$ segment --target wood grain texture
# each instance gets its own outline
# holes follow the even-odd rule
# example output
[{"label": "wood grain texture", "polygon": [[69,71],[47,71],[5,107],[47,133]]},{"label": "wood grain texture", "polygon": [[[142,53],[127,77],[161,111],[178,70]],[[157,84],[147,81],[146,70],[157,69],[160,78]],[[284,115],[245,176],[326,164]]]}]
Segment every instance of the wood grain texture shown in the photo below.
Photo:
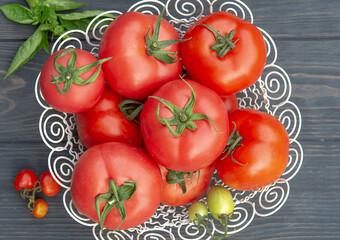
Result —
[{"label": "wood grain texture", "polygon": [[[282,1],[260,0],[243,0],[252,9],[255,24],[268,32],[275,41],[278,51],[277,64],[285,69],[289,76],[292,84],[292,93],[291,100],[299,106],[302,116],[302,129],[298,138],[304,150],[304,159],[302,167],[296,177],[290,182],[291,186],[289,198],[283,207],[271,217],[263,218],[258,217],[242,232],[234,235],[229,239],[288,240],[340,239],[340,233],[340,56],[340,0],[288,0]],[[25,210],[25,202],[13,188],[13,181],[18,171],[24,168],[31,168],[39,174],[48,169],[46,160],[50,151],[41,140],[38,128],[38,122],[42,109],[36,101],[34,94],[35,80],[48,55],[42,51],[20,70],[6,79],[3,78],[16,51],[23,42],[34,31],[34,27],[15,24],[9,21],[0,13],[0,177],[0,239],[22,239],[29,240],[44,239],[48,240],[71,239],[93,239],[91,228],[82,226],[69,217],[62,204],[62,194],[49,198],[45,197],[49,205],[48,215],[42,219],[34,219]],[[84,0],[79,2],[89,3],[81,10],[92,9],[108,10],[120,6],[121,11],[126,9],[135,1],[101,0]],[[15,3],[23,3],[23,0],[2,0],[0,4]]]}]

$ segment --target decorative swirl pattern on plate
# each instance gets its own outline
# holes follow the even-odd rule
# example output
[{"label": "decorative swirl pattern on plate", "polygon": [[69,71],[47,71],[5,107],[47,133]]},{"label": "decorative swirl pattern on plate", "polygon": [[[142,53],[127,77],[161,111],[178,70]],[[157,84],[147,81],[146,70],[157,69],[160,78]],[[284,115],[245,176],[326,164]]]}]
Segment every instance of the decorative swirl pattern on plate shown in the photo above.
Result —
[{"label": "decorative swirl pattern on plate", "polygon": [[278,211],[284,204],[288,198],[289,193],[290,189],[289,184],[285,179],[281,178],[277,180],[277,181],[270,185],[266,187],[259,190],[260,192],[258,200],[258,205],[255,205],[255,209],[256,213],[257,216],[266,217],[271,215]]},{"label": "decorative swirl pattern on plate", "polygon": [[251,11],[248,6],[241,1],[237,0],[230,1],[220,0],[212,0],[210,8],[210,12],[223,11],[230,12],[237,16],[250,22],[253,23],[253,15]]},{"label": "decorative swirl pattern on plate", "polygon": [[[276,44],[267,32],[260,28],[265,40],[267,49],[267,62],[261,78],[252,86],[236,94],[241,108],[251,108],[261,110],[273,115],[283,123],[289,133],[290,141],[289,161],[286,171],[279,180],[268,186],[255,191],[240,191],[229,188],[233,195],[235,203],[234,217],[230,222],[228,230],[230,234],[242,231],[249,225],[256,216],[267,217],[273,214],[283,206],[289,195],[289,182],[298,172],[303,162],[303,150],[297,139],[301,129],[301,114],[299,108],[290,100],[291,92],[291,84],[288,74],[281,67],[276,64],[277,56]],[[84,147],[80,142],[77,136],[74,115],[55,111],[46,103],[40,92],[38,75],[35,87],[35,94],[37,101],[43,109],[39,122],[39,130],[43,141],[47,147],[51,149],[48,159],[49,168],[54,178],[61,184],[64,189],[63,201],[65,209],[74,220],[83,225],[92,227],[93,236],[99,240],[114,239],[118,240],[123,239],[178,239],[189,240],[205,238],[209,238],[206,232],[201,232],[189,221],[187,216],[188,206],[174,207],[161,204],[153,216],[144,223],[135,228],[122,231],[111,231],[107,229],[100,230],[99,225],[93,222],[78,212],[73,205],[70,192],[70,184],[72,172],[75,164],[80,155],[84,152]],[[136,11],[148,14],[159,14],[164,6],[166,11],[165,17],[178,31],[182,37],[190,25],[203,16],[215,11],[226,11],[231,12],[253,23],[253,14],[246,4],[239,0],[201,0],[141,0],[132,5],[129,9],[115,10],[106,12],[96,17],[89,25],[86,31],[76,30],[70,31],[64,34],[67,38],[59,37],[52,47],[52,53],[63,48],[74,47],[81,48],[89,51],[96,57],[100,40],[106,28],[113,20],[109,17],[101,17],[107,14],[119,15],[127,11]],[[224,185],[215,172],[211,185]],[[219,221],[210,221],[211,226],[214,232],[219,233]],[[206,202],[205,196],[201,201]]]}]

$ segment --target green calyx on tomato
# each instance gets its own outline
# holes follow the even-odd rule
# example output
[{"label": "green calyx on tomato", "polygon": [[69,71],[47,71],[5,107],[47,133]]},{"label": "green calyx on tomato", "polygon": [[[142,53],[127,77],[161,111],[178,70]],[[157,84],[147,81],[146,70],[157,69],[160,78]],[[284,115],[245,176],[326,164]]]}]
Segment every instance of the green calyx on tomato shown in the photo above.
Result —
[{"label": "green calyx on tomato", "polygon": [[208,25],[204,24],[199,24],[205,27],[214,34],[214,35],[216,39],[216,43],[209,48],[212,50],[217,52],[218,57],[222,58],[230,51],[235,48],[235,43],[240,39],[238,39],[235,41],[232,40],[234,36],[235,32],[235,30],[230,31],[226,36],[224,36],[214,29]]},{"label": "green calyx on tomato", "polygon": [[[77,59],[77,51],[73,48],[69,48],[56,56],[54,59],[54,63],[55,69],[61,74],[55,77],[52,75],[51,83],[56,85],[57,89],[60,94],[66,94],[70,90],[72,83],[79,85],[87,85],[93,83],[97,78],[100,73],[101,66],[97,69],[95,73],[86,81],[78,76],[100,65],[106,61],[110,60],[112,58],[107,58],[99,60],[85,66],[77,68],[75,67]],[[71,56],[66,67],[58,63],[57,61],[59,58],[68,54],[71,53]],[[58,84],[63,82],[65,83],[63,91]]]},{"label": "green calyx on tomato", "polygon": [[225,152],[225,155],[221,158],[222,160],[226,158],[229,154],[231,157],[232,161],[240,165],[246,166],[248,164],[243,164],[234,159],[232,154],[238,146],[243,146],[242,142],[241,144],[243,138],[240,135],[238,131],[236,131],[236,126],[235,122],[233,122],[234,126],[234,128],[228,139],[227,145],[223,152],[223,155]]},{"label": "green calyx on tomato", "polygon": [[158,41],[161,23],[164,12],[164,7],[158,17],[154,27],[154,30],[152,35],[150,39],[149,34],[151,28],[150,26],[145,39],[146,43],[146,48],[148,55],[152,56],[161,61],[165,63],[169,64],[177,62],[180,58],[177,58],[177,52],[166,51],[162,49],[174,44],[182,42],[184,40],[179,39],[175,39],[163,41]]},{"label": "green calyx on tomato", "polygon": [[[200,171],[186,172],[177,171],[168,169],[168,174],[166,180],[168,184],[175,184],[179,183],[182,190],[182,193],[185,194],[187,190],[185,182],[187,180],[191,180],[192,183],[193,179],[194,173],[198,172],[198,177],[197,182],[199,181],[200,173]],[[186,176],[190,174],[190,176],[188,177]]]},{"label": "green calyx on tomato", "polygon": [[[205,114],[199,113],[194,113],[192,112],[195,105],[196,100],[195,93],[193,89],[187,81],[183,80],[190,88],[192,93],[190,98],[186,105],[181,109],[167,100],[154,96],[149,96],[158,100],[162,103],[173,113],[174,117],[166,119],[159,116],[159,108],[160,110],[159,104],[156,112],[156,116],[159,122],[166,125],[171,134],[175,137],[179,137],[183,132],[187,128],[192,131],[196,130],[197,126],[194,121],[201,120],[209,120],[216,132],[220,132],[216,128],[211,118]],[[176,131],[170,126],[177,126]]]},{"label": "green calyx on tomato", "polygon": [[[129,200],[133,196],[137,189],[137,185],[136,181],[127,181],[122,185],[118,187],[113,179],[109,179],[109,192],[99,195],[95,200],[95,206],[97,213],[101,229],[103,229],[103,225],[106,217],[109,212],[116,206],[121,216],[122,220],[119,225],[116,229],[118,229],[124,221],[126,217],[126,213],[125,208],[124,201]],[[102,213],[100,213],[100,201],[107,201],[103,209]]]},{"label": "green calyx on tomato", "polygon": [[141,111],[144,105],[144,103],[140,101],[131,99],[125,99],[118,104],[118,106],[121,112],[126,116],[127,120],[131,121],[135,121],[138,124],[140,124],[139,120],[137,118],[138,115]]}]

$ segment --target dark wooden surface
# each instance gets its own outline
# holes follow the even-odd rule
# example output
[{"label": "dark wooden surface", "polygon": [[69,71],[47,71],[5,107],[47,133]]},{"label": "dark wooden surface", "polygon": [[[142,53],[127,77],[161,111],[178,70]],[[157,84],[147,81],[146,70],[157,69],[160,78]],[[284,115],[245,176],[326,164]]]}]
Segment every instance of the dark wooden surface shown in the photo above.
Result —
[{"label": "dark wooden surface", "polygon": [[[340,0],[287,0],[283,1],[261,0],[243,0],[252,10],[255,20],[255,24],[266,30],[273,37],[279,52],[277,63],[285,69],[290,76],[293,90],[291,100],[299,106],[303,120],[301,132],[298,138],[304,150],[304,160],[301,170],[291,182],[291,190],[288,200],[282,208],[272,216],[267,218],[257,218],[242,232],[235,235],[230,239],[307,239],[340,239],[340,95]],[[13,188],[13,181],[18,171],[24,168],[31,168],[39,174],[48,169],[47,160],[49,151],[40,138],[38,127],[39,118],[42,110],[35,99],[34,92],[35,79],[48,55],[41,52],[20,70],[6,79],[3,79],[12,59],[20,45],[34,31],[34,27],[21,25],[11,22],[0,13],[0,190],[0,239],[54,239],[93,239],[91,229],[77,223],[69,217],[62,204],[62,194],[49,198],[45,198],[49,205],[48,215],[42,219],[34,219],[25,209],[25,203]],[[125,9],[134,1],[106,0],[82,0],[89,5],[81,8],[106,10],[115,9]],[[1,5],[11,3],[24,3],[24,0],[1,0]]]}]

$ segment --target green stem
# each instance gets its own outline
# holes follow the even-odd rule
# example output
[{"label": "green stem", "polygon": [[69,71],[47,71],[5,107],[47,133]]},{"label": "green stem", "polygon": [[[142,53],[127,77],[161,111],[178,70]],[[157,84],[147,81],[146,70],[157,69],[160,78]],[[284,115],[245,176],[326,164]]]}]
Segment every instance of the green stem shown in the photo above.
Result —
[{"label": "green stem", "polygon": [[[211,123],[215,130],[215,131],[219,133],[210,117],[204,114],[200,113],[192,113],[196,102],[196,98],[195,93],[193,89],[188,82],[182,79],[189,87],[191,91],[191,96],[185,106],[181,109],[167,100],[154,96],[149,97],[156,99],[162,103],[171,111],[174,116],[167,119],[159,116],[160,104],[156,111],[156,116],[158,121],[163,124],[166,125],[170,133],[175,137],[179,137],[183,132],[186,128],[192,131],[196,130],[198,128],[194,121],[201,120],[207,120]],[[176,130],[175,130],[170,126],[176,126]]]}]

